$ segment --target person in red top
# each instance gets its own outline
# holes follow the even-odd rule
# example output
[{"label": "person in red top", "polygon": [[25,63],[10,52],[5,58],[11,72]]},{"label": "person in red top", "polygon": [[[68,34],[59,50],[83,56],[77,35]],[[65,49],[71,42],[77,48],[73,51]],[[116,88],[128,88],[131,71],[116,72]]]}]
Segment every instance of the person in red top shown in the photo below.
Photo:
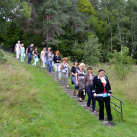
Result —
[{"label": "person in red top", "polygon": [[104,102],[106,107],[107,117],[109,122],[112,126],[114,125],[112,121],[113,120],[112,117],[110,105],[110,97],[112,93],[111,91],[111,87],[107,76],[104,75],[105,70],[104,69],[100,69],[98,72],[98,76],[94,77],[93,82],[93,88],[92,93],[93,91],[95,98],[96,96],[96,100],[98,100],[99,104],[99,119],[102,123],[104,119]]}]

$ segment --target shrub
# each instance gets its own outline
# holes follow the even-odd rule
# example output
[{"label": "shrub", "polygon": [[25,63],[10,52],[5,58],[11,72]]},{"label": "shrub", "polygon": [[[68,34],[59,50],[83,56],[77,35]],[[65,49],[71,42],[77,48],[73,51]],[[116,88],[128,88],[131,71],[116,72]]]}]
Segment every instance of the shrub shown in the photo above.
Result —
[{"label": "shrub", "polygon": [[122,80],[126,78],[126,76],[130,73],[132,64],[136,63],[135,62],[132,58],[133,57],[128,56],[129,50],[127,47],[123,47],[122,51],[120,52],[116,52],[118,51],[114,50],[113,57],[114,58],[110,59],[110,62],[114,63],[115,67],[114,67],[116,72]]}]

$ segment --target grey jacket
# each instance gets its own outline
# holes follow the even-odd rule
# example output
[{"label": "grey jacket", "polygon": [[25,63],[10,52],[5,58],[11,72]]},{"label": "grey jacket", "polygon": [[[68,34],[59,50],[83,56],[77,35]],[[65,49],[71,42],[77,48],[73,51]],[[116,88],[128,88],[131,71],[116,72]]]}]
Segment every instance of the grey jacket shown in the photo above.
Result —
[{"label": "grey jacket", "polygon": [[89,73],[87,73],[86,75],[85,73],[84,80],[84,88],[87,86],[92,86],[93,84],[93,80],[95,76],[92,72],[92,77],[91,79]]}]

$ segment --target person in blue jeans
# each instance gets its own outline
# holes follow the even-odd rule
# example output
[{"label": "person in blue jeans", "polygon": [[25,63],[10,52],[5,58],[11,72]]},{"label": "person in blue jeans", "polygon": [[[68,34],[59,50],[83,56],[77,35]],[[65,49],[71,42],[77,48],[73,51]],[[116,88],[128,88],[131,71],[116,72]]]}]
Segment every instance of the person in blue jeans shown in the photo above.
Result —
[{"label": "person in blue jeans", "polygon": [[46,50],[45,57],[47,65],[47,69],[49,72],[49,56],[48,56],[50,53],[51,48],[49,47],[47,52]]},{"label": "person in blue jeans", "polygon": [[52,49],[48,55],[49,68],[49,72],[51,72],[51,68],[52,68],[52,72],[54,72],[53,57],[54,58],[53,50]]},{"label": "person in blue jeans", "polygon": [[85,90],[88,95],[87,108],[88,109],[90,109],[91,98],[92,100],[92,112],[96,112],[95,107],[96,102],[95,97],[94,97],[92,92],[93,84],[93,80],[95,76],[92,72],[92,66],[88,66],[87,69],[88,72],[87,73],[84,77],[84,88],[85,86],[84,92]]},{"label": "person in blue jeans", "polygon": [[32,53],[34,58],[34,63],[32,65],[36,66],[36,65],[38,61],[38,51],[37,53],[38,47],[35,47],[35,49]]},{"label": "person in blue jeans", "polygon": [[26,51],[26,55],[28,55],[28,64],[30,64],[32,59],[32,53],[34,44],[31,44],[31,45],[27,47]]},{"label": "person in blue jeans", "polygon": [[74,61],[74,66],[72,66],[71,71],[72,77],[72,81],[71,79],[73,85],[74,83],[75,86],[73,92],[74,96],[75,94],[75,90],[77,90],[77,96],[78,94],[79,88],[76,82],[76,73],[79,68],[78,67],[78,61]]}]

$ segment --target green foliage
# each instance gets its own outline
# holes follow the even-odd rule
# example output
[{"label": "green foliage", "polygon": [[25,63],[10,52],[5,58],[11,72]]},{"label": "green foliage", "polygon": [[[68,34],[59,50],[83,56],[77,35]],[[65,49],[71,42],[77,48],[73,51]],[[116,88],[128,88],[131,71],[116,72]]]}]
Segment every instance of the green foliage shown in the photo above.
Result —
[{"label": "green foliage", "polygon": [[[0,47],[0,64],[6,62],[8,60],[4,57],[4,53]],[[0,45],[0,46],[1,47],[3,44]]]},{"label": "green foliage", "polygon": [[122,47],[122,51],[120,52],[116,52],[118,51],[114,50],[113,57],[114,58],[110,59],[110,62],[113,62],[115,65],[115,70],[116,72],[122,80],[126,78],[127,75],[131,72],[131,68],[132,66],[135,62],[129,55],[128,57],[129,51],[130,50],[126,47]]},{"label": "green foliage", "polygon": [[93,35],[94,36],[89,37],[89,39],[84,43],[83,48],[84,46],[83,53],[83,60],[81,60],[87,64],[93,65],[97,65],[100,59],[100,54],[101,56],[100,50],[101,44],[98,43],[98,38]]}]

